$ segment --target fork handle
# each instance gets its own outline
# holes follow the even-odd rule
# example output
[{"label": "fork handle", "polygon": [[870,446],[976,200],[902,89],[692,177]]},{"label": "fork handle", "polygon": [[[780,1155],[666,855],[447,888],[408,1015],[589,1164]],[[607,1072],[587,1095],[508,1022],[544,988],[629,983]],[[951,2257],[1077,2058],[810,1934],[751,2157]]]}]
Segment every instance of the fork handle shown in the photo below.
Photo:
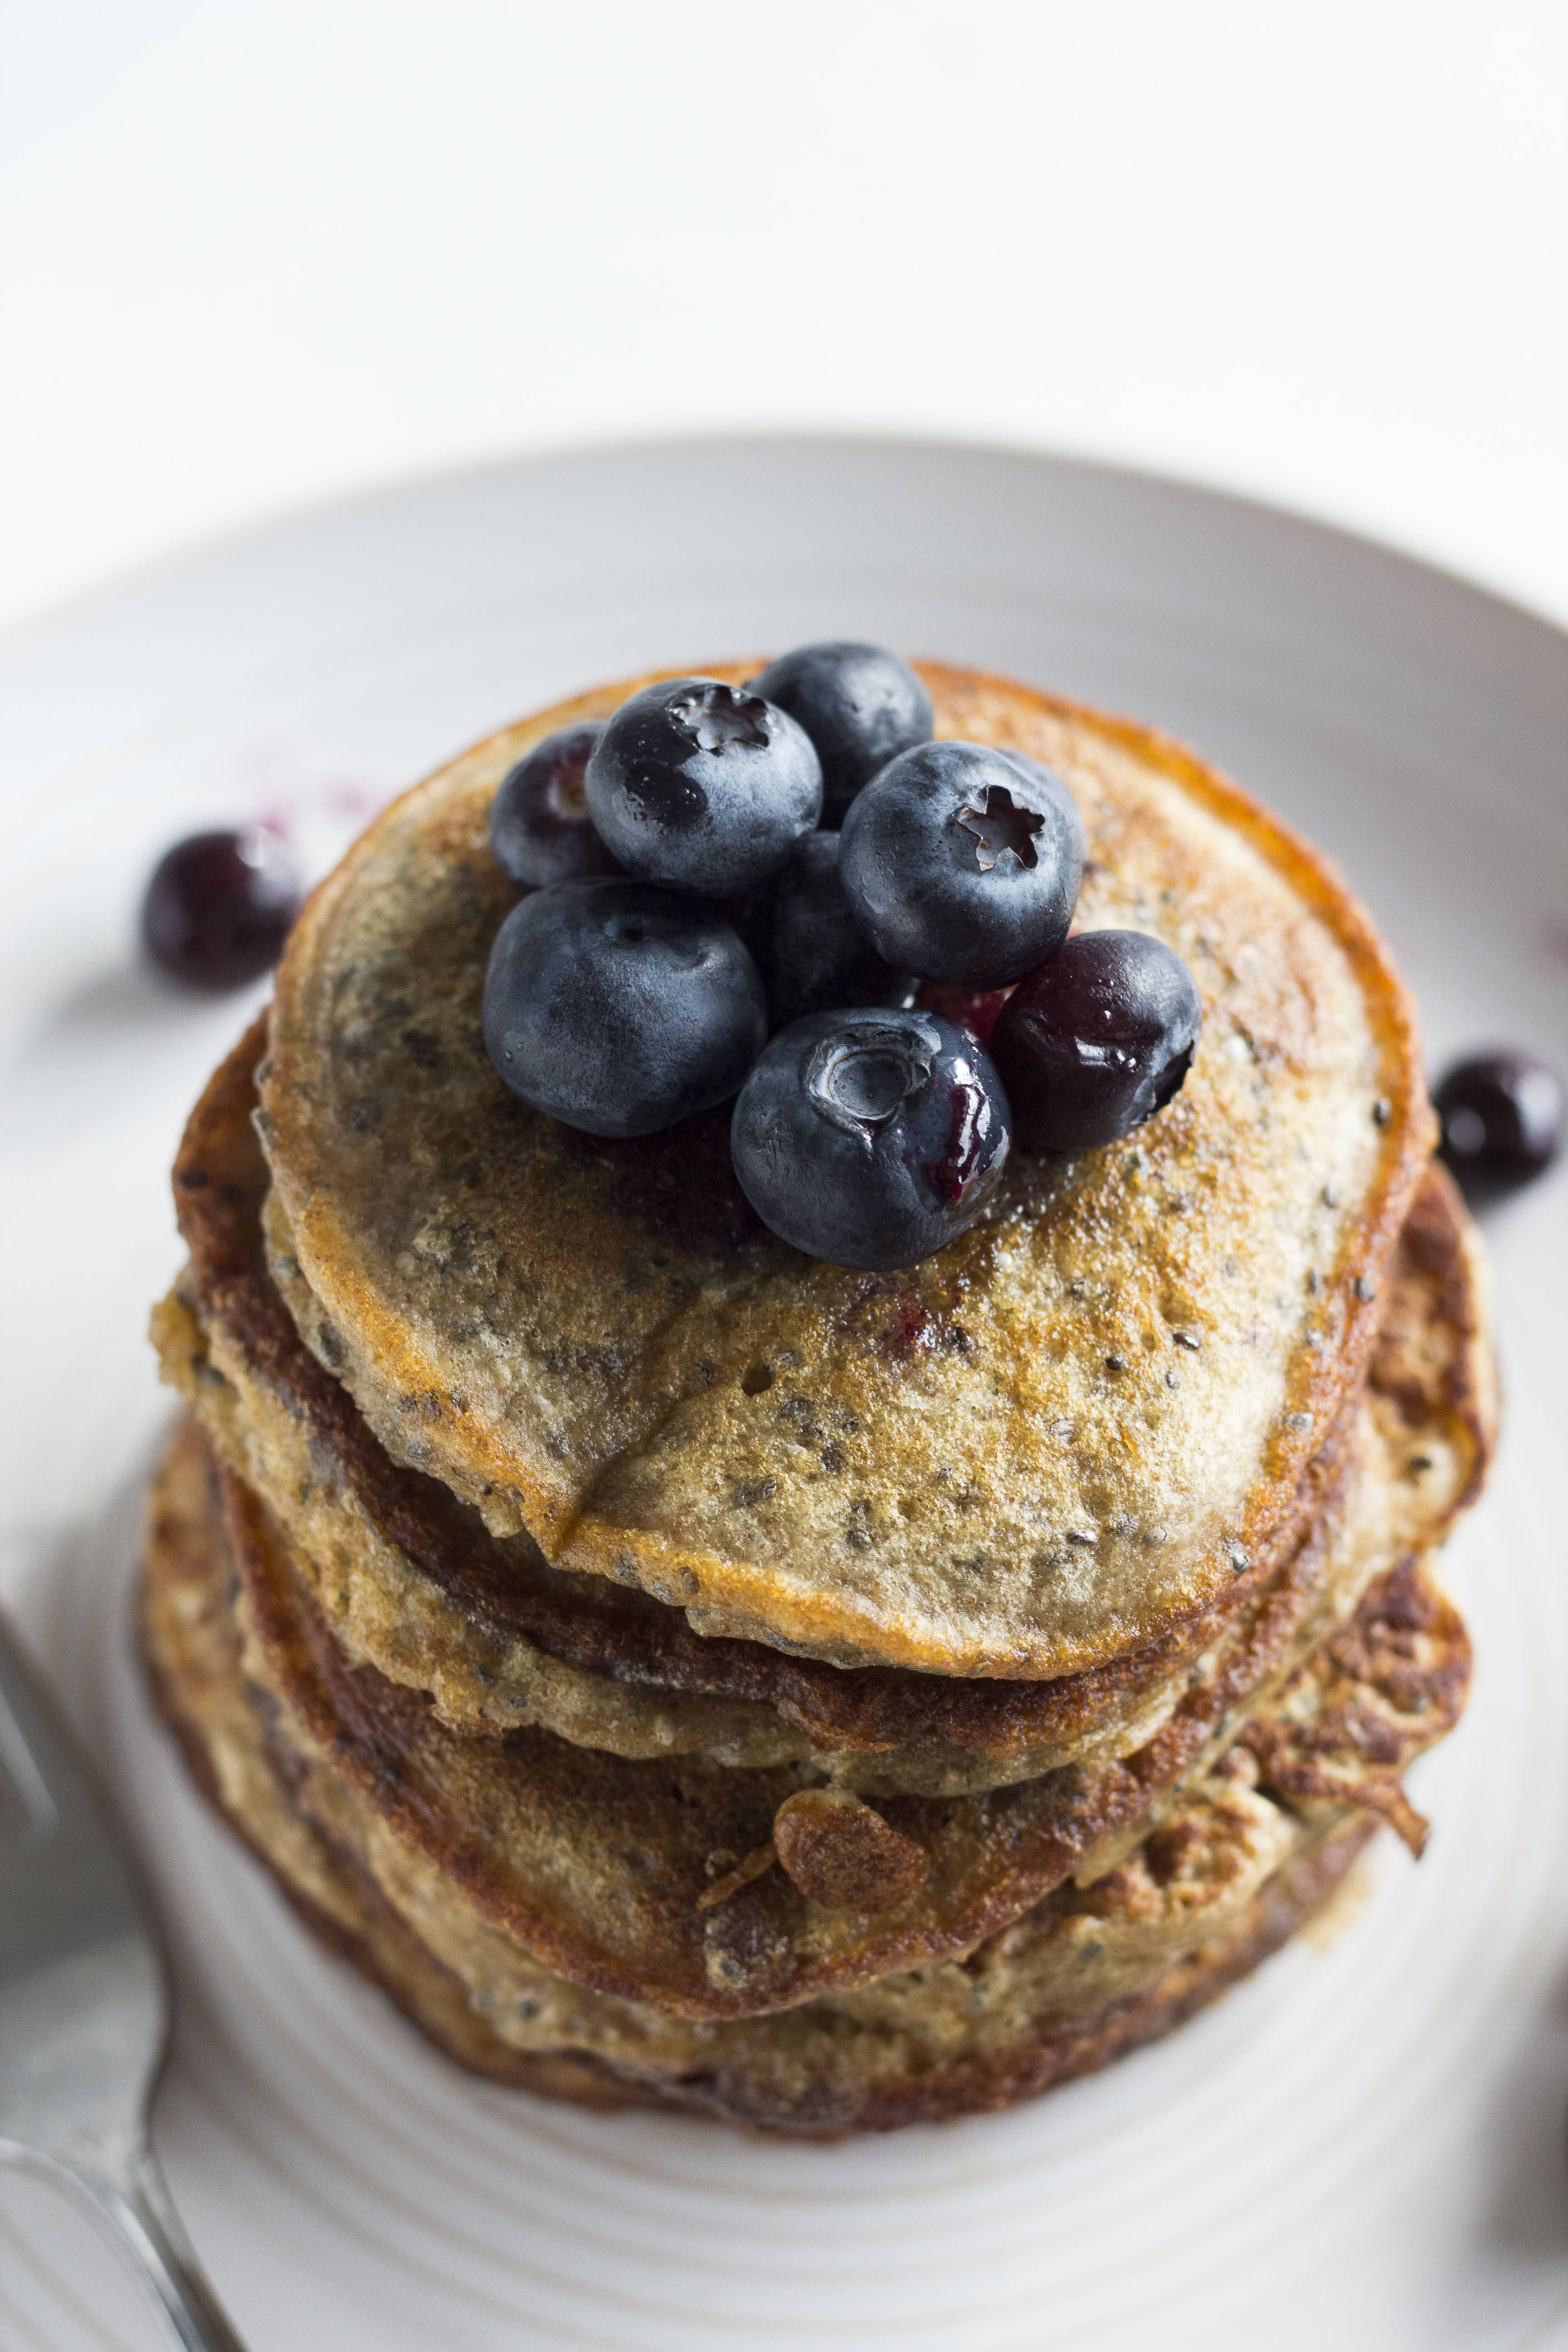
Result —
[{"label": "fork handle", "polygon": [[245,2348],[221,2308],[188,2242],[153,2154],[144,2145],[116,2172],[72,2168],[70,2180],[100,2220],[108,2223],[120,2247],[131,2256],[183,2352],[245,2352]]}]

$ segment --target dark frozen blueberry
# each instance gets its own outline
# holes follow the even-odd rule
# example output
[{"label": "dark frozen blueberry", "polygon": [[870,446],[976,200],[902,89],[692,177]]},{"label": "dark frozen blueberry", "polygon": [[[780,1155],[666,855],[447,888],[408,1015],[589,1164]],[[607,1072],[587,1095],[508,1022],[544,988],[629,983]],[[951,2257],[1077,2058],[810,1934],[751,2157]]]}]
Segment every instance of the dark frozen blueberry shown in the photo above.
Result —
[{"label": "dark frozen blueberry", "polygon": [[1008,749],[1004,755],[1053,798],[1063,812],[1072,830],[1080,866],[1086,855],[1086,843],[1081,816],[1074,795],[1063,779],[1043,763],[1017,750]]},{"label": "dark frozen blueberry", "polygon": [[1019,1142],[1062,1153],[1093,1149],[1126,1136],[1166,1106],[1184,1082],[1201,1031],[1201,1005],[1195,983],[1185,963],[1158,939],[1142,932],[1109,929],[1079,933],[1013,992],[991,1032],[990,1049],[1006,1086]]},{"label": "dark frozen blueberry", "polygon": [[1076,834],[1055,794],[998,751],[968,742],[933,742],[900,754],[852,802],[842,830],[841,877],[857,919],[879,954],[892,967],[952,985],[990,990],[1019,979],[1054,953],[1068,931],[1078,893],[1082,864]]},{"label": "dark frozen blueberry", "polygon": [[1544,1171],[1559,1155],[1564,1125],[1564,1087],[1553,1070],[1526,1054],[1502,1050],[1462,1061],[1450,1069],[1436,1090],[1434,1102],[1441,1124],[1440,1155],[1472,1199],[1485,1199],[1519,1187]]},{"label": "dark frozen blueberry", "polygon": [[856,922],[838,877],[839,834],[819,830],[802,838],[773,887],[771,936],[763,967],[773,1025],[779,1028],[807,1014],[847,1006],[908,1004],[915,992],[913,977],[894,972],[877,954]]},{"label": "dark frozen blueberry", "polygon": [[767,961],[771,949],[773,887],[772,883],[720,901],[706,903],[735,931],[765,980]]},{"label": "dark frozen blueberry", "polygon": [[764,1223],[800,1251],[837,1265],[879,1270],[911,1265],[967,1230],[995,1192],[1008,1150],[1010,1120],[1006,1097],[990,1059],[968,1034],[935,1014],[860,1007],[815,1015],[794,1024],[771,1041],[742,1087],[731,1122],[731,1154],[740,1184]]},{"label": "dark frozen blueberry", "polygon": [[809,739],[793,719],[755,693],[700,677],[651,685],[630,698],[609,720],[586,772],[588,810],[601,837],[628,873],[718,899],[746,892],[776,874],[801,835],[816,826],[821,809],[821,766]]},{"label": "dark frozen blueberry", "polygon": [[750,683],[754,690],[779,705],[799,722],[816,748],[824,774],[824,824],[837,825],[850,801],[891,758],[931,739],[934,716],[929,693],[915,671],[896,655],[870,644],[833,640],[797,647],[776,660]]},{"label": "dark frozen blueberry", "polygon": [[486,1047],[500,1077],[521,1098],[564,1123],[601,1136],[626,1137],[653,1132],[727,1099],[740,1086],[766,1036],[765,1001],[758,971],[733,931],[711,908],[646,883],[608,878],[561,884],[531,894],[509,913],[495,940],[486,976],[482,1017]]},{"label": "dark frozen blueberry", "polygon": [[258,977],[277,963],[300,903],[300,887],[291,858],[277,835],[263,827],[203,833],[184,839],[165,853],[153,872],[142,906],[142,932],[146,953],[160,969],[187,985],[215,992],[227,991]]},{"label": "dark frozen blueberry", "polygon": [[537,746],[507,773],[490,806],[490,838],[493,854],[503,873],[520,888],[535,888],[565,880],[614,874],[620,870],[595,831],[587,808],[584,782],[587,764],[603,731],[603,722],[586,722],[559,730]]}]

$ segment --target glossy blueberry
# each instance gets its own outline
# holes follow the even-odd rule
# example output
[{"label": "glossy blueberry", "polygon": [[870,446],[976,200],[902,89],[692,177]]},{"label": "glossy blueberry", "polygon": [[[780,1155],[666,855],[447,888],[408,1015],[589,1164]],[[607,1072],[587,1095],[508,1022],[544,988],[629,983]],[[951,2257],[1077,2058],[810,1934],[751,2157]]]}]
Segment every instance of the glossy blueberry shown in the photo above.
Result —
[{"label": "glossy blueberry", "polygon": [[142,933],[146,954],[160,969],[185,984],[216,992],[237,988],[275,966],[300,905],[300,886],[292,860],[277,835],[263,827],[202,833],[181,841],[162,856],[150,879],[142,907]]},{"label": "glossy blueberry", "polygon": [[607,878],[560,884],[526,896],[503,921],[491,950],[483,994],[482,1028],[490,1060],[508,1087],[530,1104],[571,1126],[602,1136],[625,1137],[655,1132],[733,1096],[767,1035],[765,998],[755,967],[731,929],[710,908],[647,883]]},{"label": "glossy blueberry", "polygon": [[777,704],[797,720],[817,749],[824,775],[824,824],[837,826],[850,801],[892,757],[931,739],[934,716],[930,695],[915,671],[896,655],[876,646],[852,641],[830,641],[797,647],[773,662],[751,683],[752,689]]},{"label": "glossy blueberry", "polygon": [[1008,749],[1004,755],[1027,777],[1051,796],[1061,809],[1070,825],[1081,869],[1086,854],[1086,843],[1081,816],[1074,795],[1063,779],[1043,763],[1020,751]]},{"label": "glossy blueberry", "polygon": [[1564,1123],[1564,1092],[1554,1070],[1524,1053],[1502,1050],[1462,1061],[1449,1069],[1433,1097],[1441,1126],[1440,1155],[1473,1200],[1492,1197],[1532,1181],[1551,1165],[1561,1150]]},{"label": "glossy blueberry", "polygon": [[1047,1150],[1070,1152],[1092,1149],[1125,1137],[1166,1106],[1184,1082],[1201,1031],[1201,1003],[1186,964],[1158,939],[1142,932],[1110,929],[1079,933],[1013,992],[992,1029],[989,1047],[1007,1087],[1019,1141]]},{"label": "glossy blueberry", "polygon": [[520,889],[546,887],[556,882],[616,873],[620,868],[599,837],[589,816],[584,789],[585,770],[603,731],[603,722],[585,722],[556,731],[507,772],[490,806],[490,838],[493,854],[503,872]]},{"label": "glossy blueberry", "polygon": [[912,976],[895,973],[875,951],[855,920],[839,877],[840,835],[820,829],[803,837],[776,881],[773,896],[771,934],[763,967],[773,1026],[781,1027],[809,1013],[849,1006],[908,1004],[915,990]]},{"label": "glossy blueberry", "polygon": [[602,839],[629,874],[721,899],[749,890],[775,875],[802,835],[816,826],[821,809],[821,766],[809,739],[793,719],[755,693],[700,677],[651,685],[628,699],[609,719],[586,772],[589,813]]},{"label": "glossy blueberry", "polygon": [[998,751],[971,743],[933,741],[894,759],[852,803],[842,827],[841,877],[857,919],[885,962],[936,982],[986,990],[1015,982],[1052,955],[1068,932],[1082,871],[1079,840],[1055,793]]},{"label": "glossy blueberry", "polygon": [[764,1223],[795,1248],[836,1265],[881,1270],[913,1265],[967,1230],[996,1190],[1010,1143],[1010,1118],[1005,1093],[987,1055],[966,1033],[936,1014],[858,1007],[814,1015],[793,1024],[770,1043],[742,1089],[731,1124],[731,1155],[741,1186]]},{"label": "glossy blueberry", "polygon": [[948,986],[926,981],[920,985],[914,1002],[923,1009],[938,1013],[967,1030],[983,1045],[987,1044],[1003,1007],[1012,992],[1011,989],[983,991]]}]

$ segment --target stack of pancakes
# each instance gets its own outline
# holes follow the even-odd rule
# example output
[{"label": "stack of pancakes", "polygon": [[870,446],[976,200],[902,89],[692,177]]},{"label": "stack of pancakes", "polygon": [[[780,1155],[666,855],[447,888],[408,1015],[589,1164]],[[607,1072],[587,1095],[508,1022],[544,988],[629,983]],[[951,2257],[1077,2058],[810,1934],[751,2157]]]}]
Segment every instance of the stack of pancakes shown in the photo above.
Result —
[{"label": "stack of pancakes", "polygon": [[1079,925],[1153,930],[1187,960],[1204,992],[1205,1032],[1184,1092],[1139,1134],[1072,1160],[1015,1152],[995,1204],[963,1239],[906,1273],[847,1272],[801,1256],[759,1224],[731,1175],[724,1113],[627,1143],[565,1130],[508,1094],[484,1055],[479,1009],[489,944],[514,897],[488,849],[488,803],[510,764],[556,727],[613,709],[637,680],[505,730],[394,805],[312,898],[291,940],[270,1012],[211,1080],[174,1171],[189,1265],[153,1320],[165,1375],[194,1407],[157,1478],[142,1620],[157,1694],[199,1780],[314,1927],[465,2065],[593,2105],[658,2103],[805,2134],[879,2127],[1008,2105],[1164,2031],[1272,1951],[1324,1900],[1381,1820],[1422,1844],[1401,1775],[1461,1709],[1468,1647],[1429,1560],[1485,1468],[1493,1395],[1472,1235],[1432,1146],[1410,1006],[1367,919],[1325,866],[1243,795],[1167,740],[991,677],[926,665],[940,734],[1023,749],[1068,779],[1089,835]]}]

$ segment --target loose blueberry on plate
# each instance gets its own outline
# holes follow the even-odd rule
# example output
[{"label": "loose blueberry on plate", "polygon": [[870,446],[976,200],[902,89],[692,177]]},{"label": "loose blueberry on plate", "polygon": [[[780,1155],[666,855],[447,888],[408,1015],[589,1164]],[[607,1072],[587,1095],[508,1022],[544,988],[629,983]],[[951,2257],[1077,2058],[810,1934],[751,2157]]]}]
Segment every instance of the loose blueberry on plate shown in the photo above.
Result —
[{"label": "loose blueberry on plate", "polygon": [[750,683],[752,689],[781,707],[798,721],[816,748],[824,774],[824,824],[837,827],[850,801],[892,757],[931,740],[934,717],[930,695],[915,671],[899,656],[879,646],[854,641],[830,641],[800,646],[779,657]]},{"label": "loose blueberry on plate", "polygon": [[791,1024],[770,1043],[742,1087],[731,1122],[731,1153],[737,1179],[757,1213],[774,1233],[804,1253],[840,1265],[885,1271],[915,1264],[966,1231],[984,1209],[1000,1180],[1011,1137],[1006,1095],[987,1055],[967,1033],[935,1014],[856,1007],[811,1016]]},{"label": "loose blueberry on plate", "polygon": [[902,1005],[911,1001],[915,983],[911,976],[894,972],[875,951],[855,920],[839,877],[840,835],[820,829],[804,836],[779,877],[773,890],[771,934],[764,967],[772,1024],[778,1028],[810,1013],[855,1005]]},{"label": "loose blueberry on plate", "polygon": [[206,832],[185,838],[166,852],[153,872],[142,906],[142,933],[146,952],[153,964],[184,984],[214,992],[237,988],[275,966],[300,908],[301,893],[297,871],[281,840],[266,827]]},{"label": "loose blueberry on plate", "polygon": [[766,1036],[765,1000],[759,974],[735,933],[711,908],[647,883],[608,878],[560,884],[525,897],[503,921],[491,950],[483,994],[482,1026],[489,1059],[507,1086],[526,1101],[564,1123],[603,1137],[650,1134],[725,1100],[736,1092]]},{"label": "loose blueberry on plate", "polygon": [[601,838],[627,873],[718,899],[739,895],[771,878],[821,814],[821,763],[808,737],[788,714],[755,693],[700,677],[656,683],[630,698],[609,719],[586,771],[588,811]]},{"label": "loose blueberry on plate", "polygon": [[989,1046],[1010,1097],[1017,1139],[1037,1148],[1065,1153],[1096,1148],[1125,1137],[1170,1103],[1184,1083],[1201,1032],[1201,1005],[1195,983],[1185,963],[1158,939],[1142,932],[1110,929],[1079,933],[1014,992],[993,1027]]},{"label": "loose blueberry on plate", "polygon": [[932,742],[893,759],[851,804],[842,828],[841,877],[857,920],[889,966],[944,983],[989,990],[1017,980],[1055,952],[1068,932],[1082,871],[1079,838],[1055,794],[995,749],[963,742]]},{"label": "loose blueberry on plate", "polygon": [[617,873],[616,863],[597,835],[588,813],[584,782],[588,761],[603,732],[603,722],[585,722],[559,730],[534,748],[504,777],[490,808],[490,838],[493,854],[505,875],[520,888],[536,888],[566,880]]},{"label": "loose blueberry on plate", "polygon": [[1075,797],[1065,781],[1042,762],[1017,750],[1008,749],[1005,756],[1027,777],[1036,782],[1055,800],[1068,820],[1076,844],[1080,868],[1086,855],[1086,842],[1082,820]]},{"label": "loose blueberry on plate", "polygon": [[1555,1072],[1528,1054],[1498,1051],[1459,1062],[1447,1072],[1434,1097],[1441,1129],[1440,1155],[1468,1194],[1478,1199],[1516,1189],[1543,1172],[1559,1155],[1564,1126],[1564,1089]]}]

